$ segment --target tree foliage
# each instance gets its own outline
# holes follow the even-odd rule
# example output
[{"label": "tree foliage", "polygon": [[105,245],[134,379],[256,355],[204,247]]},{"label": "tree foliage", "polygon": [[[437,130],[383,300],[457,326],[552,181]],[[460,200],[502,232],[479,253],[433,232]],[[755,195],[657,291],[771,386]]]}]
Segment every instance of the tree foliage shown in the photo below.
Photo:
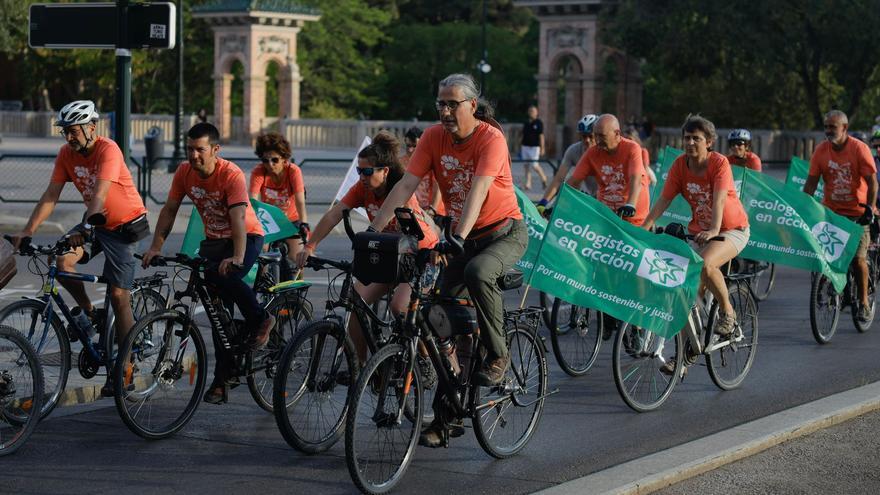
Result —
[{"label": "tree foliage", "polygon": [[880,6],[876,0],[855,0],[843,3],[830,0],[783,0],[708,2],[696,0],[622,0],[616,10],[604,15],[604,41],[646,60],[644,71],[646,82],[645,108],[661,123],[677,123],[688,113],[698,111],[728,125],[787,128],[820,127],[822,114],[830,108],[838,108],[850,115],[851,120],[864,125],[871,118],[864,106],[878,103],[877,87],[880,82],[880,51],[876,50],[872,37],[880,21]]}]

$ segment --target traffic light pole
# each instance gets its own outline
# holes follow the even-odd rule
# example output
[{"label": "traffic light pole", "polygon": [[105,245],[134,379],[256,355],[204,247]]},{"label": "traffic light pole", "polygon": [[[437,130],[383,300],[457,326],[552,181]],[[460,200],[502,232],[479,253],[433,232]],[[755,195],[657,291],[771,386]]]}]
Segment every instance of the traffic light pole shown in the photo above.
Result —
[{"label": "traffic light pole", "polygon": [[128,0],[117,0],[117,21],[118,30],[116,50],[116,83],[115,94],[116,98],[115,123],[115,139],[121,150],[127,164],[131,156],[130,143],[131,73],[131,52],[128,43],[128,10],[129,4]]}]

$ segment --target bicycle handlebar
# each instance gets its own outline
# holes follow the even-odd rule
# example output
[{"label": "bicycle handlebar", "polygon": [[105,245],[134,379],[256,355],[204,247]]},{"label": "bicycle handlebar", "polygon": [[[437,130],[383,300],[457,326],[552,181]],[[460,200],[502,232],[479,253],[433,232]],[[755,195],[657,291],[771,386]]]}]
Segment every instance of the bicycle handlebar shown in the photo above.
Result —
[{"label": "bicycle handlebar", "polygon": [[314,256],[309,256],[305,266],[317,270],[325,269],[329,266],[345,272],[349,272],[352,270],[352,266],[351,262],[345,261],[336,261]]},{"label": "bicycle handlebar", "polygon": [[[25,237],[21,238],[18,249],[18,254],[25,256],[33,256],[38,254],[45,255],[51,255],[60,256],[72,250],[72,246],[70,246],[69,240],[66,235],[60,239],[53,245],[37,245],[32,243],[32,237]],[[13,237],[5,234],[4,238],[11,243],[13,242]]]},{"label": "bicycle handlebar", "polygon": [[[153,257],[150,262],[150,266],[154,267],[165,266],[170,263],[185,265],[195,270],[203,267],[207,269],[215,269],[220,266],[220,262],[199,257],[191,257],[183,253],[177,253],[174,257],[169,257],[158,255]],[[233,263],[230,265],[236,270],[243,270],[245,266]],[[135,254],[134,257],[138,259],[143,259],[143,255]]]}]

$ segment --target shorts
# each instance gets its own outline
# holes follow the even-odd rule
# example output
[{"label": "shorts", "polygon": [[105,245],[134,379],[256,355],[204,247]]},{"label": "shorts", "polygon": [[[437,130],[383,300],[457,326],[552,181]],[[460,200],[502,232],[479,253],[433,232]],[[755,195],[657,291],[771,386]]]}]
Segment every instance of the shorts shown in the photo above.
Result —
[{"label": "shorts", "polygon": [[102,275],[106,278],[108,283],[113,286],[130,290],[133,283],[136,263],[134,256],[138,242],[124,242],[117,233],[96,227],[94,233],[95,239],[105,254],[105,261]]},{"label": "shorts", "polygon": [[521,159],[525,160],[529,160],[536,161],[540,158],[540,146],[522,146],[520,154]]},{"label": "shorts", "polygon": [[[864,259],[867,257],[867,253],[870,242],[870,225],[863,225],[863,232],[860,238],[859,244],[856,252],[854,257],[858,259]],[[846,216],[851,220],[857,223],[861,216]]]},{"label": "shorts", "polygon": [[[747,226],[744,230],[736,229],[732,229],[719,233],[719,236],[723,238],[727,241],[732,242],[736,249],[738,256],[747,245],[750,235],[750,230]],[[699,246],[695,241],[687,241],[695,251],[700,252],[705,246]]]}]

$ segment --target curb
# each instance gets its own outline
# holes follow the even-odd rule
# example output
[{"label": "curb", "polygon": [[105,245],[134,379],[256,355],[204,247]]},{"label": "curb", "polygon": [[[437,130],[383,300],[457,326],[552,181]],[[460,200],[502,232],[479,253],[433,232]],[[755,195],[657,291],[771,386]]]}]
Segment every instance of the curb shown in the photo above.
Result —
[{"label": "curb", "polygon": [[880,381],[869,384],[789,409],[662,451],[536,492],[542,495],[561,495],[591,493],[606,495],[639,495],[649,493],[753,455],[784,442],[827,428],[880,408]]}]

